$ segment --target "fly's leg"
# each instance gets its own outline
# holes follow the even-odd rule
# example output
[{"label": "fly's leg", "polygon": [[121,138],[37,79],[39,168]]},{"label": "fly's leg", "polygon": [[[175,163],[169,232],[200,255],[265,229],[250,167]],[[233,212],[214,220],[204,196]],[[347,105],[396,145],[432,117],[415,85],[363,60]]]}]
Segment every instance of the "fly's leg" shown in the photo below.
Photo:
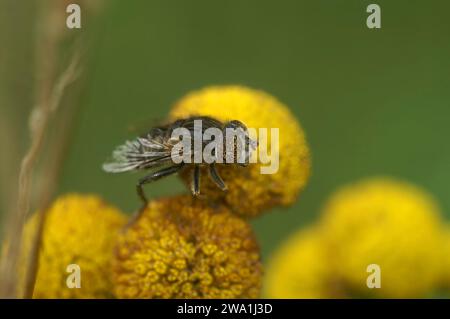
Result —
[{"label": "fly's leg", "polygon": [[191,191],[194,196],[198,196],[200,193],[200,174],[201,176],[200,169],[200,165],[195,165],[193,172],[193,175],[191,185]]},{"label": "fly's leg", "polygon": [[144,177],[139,180],[136,186],[138,196],[140,197],[144,204],[145,205],[148,201],[144,193],[143,189],[143,185],[147,184],[162,178],[173,174],[178,172],[183,166],[183,164],[172,166],[160,170],[153,173]]},{"label": "fly's leg", "polygon": [[226,191],[227,189],[227,187],[225,183],[219,174],[214,163],[213,163],[209,165],[209,174],[211,179],[222,191]]},{"label": "fly's leg", "polygon": [[183,166],[183,162],[182,164],[168,167],[155,172],[140,179],[136,186],[137,193],[143,203],[142,207],[137,211],[127,224],[124,229],[125,230],[132,224],[139,219],[139,218],[146,207],[148,201],[143,189],[143,185],[150,183],[159,179],[173,174],[179,171]]}]

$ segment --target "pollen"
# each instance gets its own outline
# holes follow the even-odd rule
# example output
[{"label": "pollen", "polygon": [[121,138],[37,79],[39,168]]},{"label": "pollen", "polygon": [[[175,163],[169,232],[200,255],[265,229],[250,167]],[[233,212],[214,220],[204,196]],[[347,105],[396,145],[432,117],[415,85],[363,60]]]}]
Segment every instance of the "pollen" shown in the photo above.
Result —
[{"label": "pollen", "polygon": [[[330,258],[335,264],[336,276],[341,277],[353,295],[392,298],[425,297],[435,289],[441,275],[442,263],[442,236],[443,230],[440,211],[433,198],[423,190],[406,182],[385,178],[374,178],[346,186],[333,195],[325,206],[320,226],[330,251]],[[367,267],[372,264],[379,265],[381,272],[381,288],[368,289],[366,281],[368,276]]]},{"label": "pollen", "polygon": [[262,269],[257,242],[248,223],[236,216],[224,205],[209,206],[204,202],[187,195],[183,195],[150,202],[137,221],[128,227],[124,233],[119,236],[113,268],[116,295],[120,298],[256,298],[259,294],[262,276]]},{"label": "pollen", "polygon": [[[310,154],[304,133],[298,121],[285,105],[272,96],[264,92],[240,86],[212,86],[193,92],[184,97],[175,104],[170,114],[170,118],[174,120],[196,115],[212,117],[224,122],[232,120],[238,120],[242,122],[249,128],[258,129],[265,128],[270,132],[271,128],[279,128],[279,168],[272,174],[261,174],[261,167],[270,165],[261,163],[261,160],[246,167],[241,167],[237,165],[218,164],[217,168],[228,188],[225,192],[220,189],[207,178],[202,178],[200,198],[207,198],[214,201],[222,201],[236,213],[246,217],[258,216],[263,212],[277,206],[287,206],[293,204],[306,185],[310,174]],[[256,152],[263,146],[267,145],[267,150],[271,151],[271,135],[259,136],[259,146]],[[182,178],[187,184],[191,181],[192,172],[188,168],[181,173]],[[206,167],[202,167],[202,176],[207,176]]]},{"label": "pollen", "polygon": [[[112,298],[111,264],[113,253],[113,248],[119,231],[126,221],[126,217],[117,209],[103,202],[99,197],[92,195],[69,194],[58,198],[49,209],[43,231],[42,243],[40,249],[38,264],[38,269],[33,298]],[[73,264],[79,265],[81,288],[68,287],[66,282],[68,277],[67,266]],[[24,233],[24,245],[28,248],[34,236],[37,227],[37,215],[35,214],[27,222]]]}]

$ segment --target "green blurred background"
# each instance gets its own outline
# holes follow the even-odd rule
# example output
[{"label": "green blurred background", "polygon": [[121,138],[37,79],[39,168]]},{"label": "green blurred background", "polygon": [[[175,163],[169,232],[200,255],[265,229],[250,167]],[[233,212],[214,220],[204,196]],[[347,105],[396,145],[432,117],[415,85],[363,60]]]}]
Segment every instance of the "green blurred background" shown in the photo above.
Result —
[{"label": "green blurred background", "polygon": [[[342,184],[372,175],[388,175],[408,180],[424,187],[436,197],[444,212],[450,218],[450,147],[447,139],[450,135],[450,22],[448,1],[378,0],[382,13],[382,29],[374,30],[366,28],[366,6],[374,1],[351,0],[331,1],[264,1],[260,0],[198,1],[141,0],[134,1],[106,0],[102,14],[84,24],[81,32],[89,32],[89,64],[85,69],[87,75],[80,101],[82,106],[58,193],[73,191],[98,194],[130,213],[140,205],[133,186],[140,174],[108,175],[101,170],[101,165],[116,145],[133,136],[130,126],[145,126],[165,117],[172,103],[188,92],[211,84],[240,84],[264,90],[274,95],[290,107],[305,129],[313,157],[313,173],[309,184],[296,205],[267,213],[253,222],[265,258],[294,230],[313,221],[330,193]],[[0,22],[13,22],[14,28],[3,26],[2,39],[14,47],[0,49],[3,67],[13,70],[16,66],[25,73],[32,66],[31,51],[33,31],[26,23],[32,19],[36,2],[12,6],[9,0],[11,11],[3,11]],[[32,76],[13,72],[13,80],[2,75],[3,112],[25,123],[32,96],[7,97],[14,87],[26,92]],[[187,191],[175,176],[146,187],[147,194],[153,197]],[[14,144],[26,145],[26,127],[24,123]]]}]

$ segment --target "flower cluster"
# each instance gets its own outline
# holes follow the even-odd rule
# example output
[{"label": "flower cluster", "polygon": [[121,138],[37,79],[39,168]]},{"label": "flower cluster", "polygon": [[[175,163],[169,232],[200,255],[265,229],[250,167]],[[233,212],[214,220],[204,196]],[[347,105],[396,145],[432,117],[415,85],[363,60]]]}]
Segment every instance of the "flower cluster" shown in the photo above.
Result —
[{"label": "flower cluster", "polygon": [[335,281],[333,270],[329,263],[326,249],[322,239],[318,231],[314,228],[310,228],[299,232],[290,237],[286,242],[274,255],[269,263],[265,279],[264,294],[269,298],[325,298],[344,297],[338,285]]},{"label": "flower cluster", "polygon": [[147,206],[137,221],[128,228],[119,238],[114,268],[114,279],[117,296],[121,298],[255,298],[259,295],[262,270],[258,247],[250,226],[244,221],[234,215],[224,206],[211,207],[189,195],[184,195],[154,201]]},{"label": "flower cluster", "polygon": [[[105,298],[112,297],[111,264],[117,234],[126,221],[126,217],[118,209],[106,204],[99,197],[92,195],[84,195],[70,194],[61,197],[54,202],[47,213],[43,231],[40,249],[37,275],[33,297],[38,298]],[[81,268],[81,288],[75,289],[69,289],[66,284],[66,279],[68,278],[67,265],[76,264]],[[35,235],[37,224],[37,215],[33,215],[27,222],[24,233],[24,244],[26,252]]]},{"label": "flower cluster", "polygon": [[443,277],[444,277],[442,288],[444,290],[450,291],[450,225],[446,225],[444,234],[443,247],[444,260],[443,265],[444,273]]},{"label": "flower cluster", "polygon": [[[140,210],[136,218],[127,223],[125,215],[96,196],[69,194],[56,200],[46,214],[39,255],[37,276],[33,298],[258,298],[263,287],[264,295],[271,298],[334,298],[357,297],[410,298],[431,296],[433,292],[450,288],[450,227],[443,224],[440,211],[433,198],[421,189],[408,183],[388,178],[372,178],[340,188],[327,202],[317,224],[293,235],[270,259],[263,286],[263,270],[258,244],[247,218],[259,216],[274,207],[292,205],[307,183],[310,172],[310,154],[303,130],[287,107],[267,93],[240,86],[214,86],[190,93],[175,104],[170,113],[171,120],[195,116],[209,116],[223,122],[238,120],[250,128],[279,128],[279,170],[274,174],[261,174],[262,163],[252,163],[248,166],[218,164],[217,169],[229,188],[222,191],[207,178],[201,180],[201,196],[179,195],[153,200]],[[67,265],[78,265],[81,271],[81,288],[71,290],[67,285]],[[36,214],[28,220],[24,233],[24,251],[28,251],[39,221]],[[381,287],[373,288],[368,285],[368,265],[379,266]],[[265,144],[270,150],[272,139],[264,135],[257,151]],[[192,173],[188,168],[180,175],[183,181],[190,182]]]},{"label": "flower cluster", "polygon": [[[398,298],[423,297],[429,296],[440,288],[439,285],[445,273],[443,265],[450,249],[442,249],[444,230],[439,210],[433,199],[425,192],[417,187],[403,182],[385,178],[374,178],[344,187],[332,196],[324,207],[322,217],[313,231],[301,232],[285,244],[274,258],[268,272],[266,283],[266,289],[269,296],[278,297],[311,297],[322,296],[329,297],[342,296]],[[379,265],[381,272],[381,288],[369,289],[366,282],[368,277],[367,267],[372,264]],[[308,248],[316,241],[315,254],[308,253]],[[305,273],[316,276],[313,286]],[[290,272],[292,281],[286,279],[285,274]],[[329,271],[321,271],[324,265]]]},{"label": "flower cluster", "polygon": [[[195,198],[190,195],[180,195],[151,201],[139,213],[137,218],[126,223],[124,216],[116,209],[104,203],[95,196],[67,195],[58,199],[48,211],[40,249],[39,266],[34,297],[44,298],[256,298],[260,296],[262,281],[262,265],[258,245],[249,223],[244,217],[254,217],[276,206],[292,205],[308,180],[310,169],[310,155],[303,131],[287,107],[271,96],[263,92],[236,86],[208,87],[186,96],[175,105],[170,115],[171,119],[186,117],[193,115],[211,116],[221,121],[238,120],[253,128],[278,128],[280,132],[279,151],[279,171],[272,175],[261,175],[259,162],[242,168],[235,165],[218,165],[218,171],[228,185],[228,191],[221,191],[206,178],[202,179],[201,198]],[[81,289],[69,289],[66,285],[66,266],[77,263],[81,271]],[[35,230],[37,218],[33,217],[29,220],[25,234],[29,243]],[[313,245],[307,253],[316,254]],[[270,137],[266,137],[268,146],[270,150]],[[299,256],[300,261],[306,257]]]}]

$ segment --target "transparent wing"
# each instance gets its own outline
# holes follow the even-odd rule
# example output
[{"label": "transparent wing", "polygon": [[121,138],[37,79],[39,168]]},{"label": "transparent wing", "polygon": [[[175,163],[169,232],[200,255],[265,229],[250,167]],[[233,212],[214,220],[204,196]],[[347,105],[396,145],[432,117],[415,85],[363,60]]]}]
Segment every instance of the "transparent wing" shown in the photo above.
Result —
[{"label": "transparent wing", "polygon": [[162,165],[172,161],[171,154],[172,144],[164,141],[164,139],[160,137],[155,137],[149,134],[147,137],[139,137],[134,140],[125,142],[124,144],[118,146],[113,152],[111,161],[105,163],[102,167],[104,171],[111,173],[117,173],[148,168]]}]

